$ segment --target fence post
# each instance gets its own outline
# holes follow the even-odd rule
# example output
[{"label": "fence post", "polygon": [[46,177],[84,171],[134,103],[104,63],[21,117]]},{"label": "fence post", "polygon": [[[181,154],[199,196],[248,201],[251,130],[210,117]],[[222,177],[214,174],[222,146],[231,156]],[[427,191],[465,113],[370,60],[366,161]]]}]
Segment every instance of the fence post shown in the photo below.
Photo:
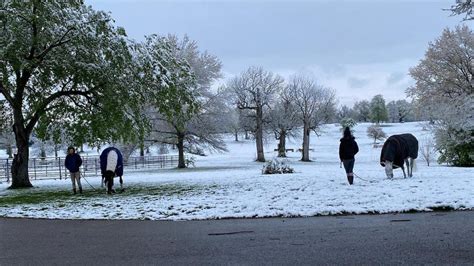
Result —
[{"label": "fence post", "polygon": [[35,181],[37,179],[36,172],[36,160],[37,159],[33,158],[33,165],[34,171]]},{"label": "fence post", "polygon": [[68,171],[66,167],[64,167],[64,172],[65,170],[64,174],[66,180],[68,176]]},{"label": "fence post", "polygon": [[61,181],[62,179],[62,175],[61,162],[60,157],[55,158],[57,159],[58,163],[60,178]]},{"label": "fence post", "polygon": [[10,169],[9,164],[9,160],[7,157],[6,161],[7,160],[6,164],[6,168],[7,172],[6,170],[7,183],[11,182],[10,181],[10,177],[9,179],[10,175],[9,167]]}]

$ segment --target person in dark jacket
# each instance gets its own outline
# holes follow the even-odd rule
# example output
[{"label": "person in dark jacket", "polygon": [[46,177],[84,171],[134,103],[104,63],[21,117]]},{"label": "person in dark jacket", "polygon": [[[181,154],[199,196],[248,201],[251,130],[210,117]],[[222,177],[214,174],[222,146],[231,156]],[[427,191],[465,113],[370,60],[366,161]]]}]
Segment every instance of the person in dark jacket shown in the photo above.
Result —
[{"label": "person in dark jacket", "polygon": [[69,148],[68,146],[68,153],[65,160],[65,167],[69,170],[71,178],[73,190],[73,193],[76,194],[76,182],[79,189],[79,193],[83,194],[82,193],[82,187],[80,179],[81,179],[80,171],[80,167],[82,164],[82,160],[79,154],[75,153],[75,148],[70,146]]},{"label": "person in dark jacket", "polygon": [[355,154],[357,154],[359,150],[357,143],[350,130],[348,126],[344,130],[343,136],[340,140],[339,152],[339,156],[340,160],[344,166],[349,184],[352,185],[354,177],[353,170],[354,165],[355,161]]}]

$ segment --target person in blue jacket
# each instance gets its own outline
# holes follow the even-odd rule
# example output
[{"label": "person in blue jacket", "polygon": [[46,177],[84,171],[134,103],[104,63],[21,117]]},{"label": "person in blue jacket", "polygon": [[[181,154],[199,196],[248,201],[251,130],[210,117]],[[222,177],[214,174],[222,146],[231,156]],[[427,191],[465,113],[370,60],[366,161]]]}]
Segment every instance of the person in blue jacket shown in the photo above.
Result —
[{"label": "person in blue jacket", "polygon": [[100,162],[102,178],[103,182],[107,185],[107,193],[110,194],[116,191],[112,190],[113,185],[113,181],[114,177],[118,176],[120,183],[122,191],[123,189],[123,157],[121,153],[117,148],[113,147],[108,147],[101,153],[100,158]]},{"label": "person in blue jacket", "polygon": [[73,191],[74,194],[76,194],[76,182],[79,189],[79,193],[83,193],[81,182],[80,166],[82,165],[82,160],[79,154],[75,152],[75,148],[71,146],[69,146],[67,151],[67,155],[65,159],[65,167],[69,170],[72,183]]}]

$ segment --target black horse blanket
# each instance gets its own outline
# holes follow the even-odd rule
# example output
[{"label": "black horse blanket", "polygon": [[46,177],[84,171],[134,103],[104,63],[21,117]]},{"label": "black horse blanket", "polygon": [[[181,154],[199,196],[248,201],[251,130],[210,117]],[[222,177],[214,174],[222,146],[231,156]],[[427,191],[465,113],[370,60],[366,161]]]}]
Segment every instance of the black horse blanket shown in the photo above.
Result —
[{"label": "black horse blanket", "polygon": [[393,135],[388,138],[385,142],[381,151],[380,164],[385,167],[384,161],[388,161],[393,162],[393,168],[403,167],[404,163],[404,160],[408,157],[415,159],[418,157],[418,140],[411,134],[402,134],[398,135]]}]

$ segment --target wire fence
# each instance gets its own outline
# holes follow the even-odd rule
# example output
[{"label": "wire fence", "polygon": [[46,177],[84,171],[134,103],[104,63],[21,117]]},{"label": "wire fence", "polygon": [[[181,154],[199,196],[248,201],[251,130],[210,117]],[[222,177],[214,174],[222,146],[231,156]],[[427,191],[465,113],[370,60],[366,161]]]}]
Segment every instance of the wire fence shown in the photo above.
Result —
[{"label": "wire fence", "polygon": [[[28,164],[28,168],[30,180],[53,179],[62,179],[69,178],[69,171],[64,167],[65,157],[46,157],[44,158],[30,158]],[[160,155],[157,156],[129,157],[127,161],[124,161],[124,170],[130,172],[149,169],[163,169],[176,167],[178,163],[178,155]],[[81,167],[81,172],[86,176],[100,176],[100,161],[99,156],[81,156],[83,163]],[[11,167],[13,159],[7,158],[9,159],[0,159],[0,180],[2,181],[11,182]]]}]

